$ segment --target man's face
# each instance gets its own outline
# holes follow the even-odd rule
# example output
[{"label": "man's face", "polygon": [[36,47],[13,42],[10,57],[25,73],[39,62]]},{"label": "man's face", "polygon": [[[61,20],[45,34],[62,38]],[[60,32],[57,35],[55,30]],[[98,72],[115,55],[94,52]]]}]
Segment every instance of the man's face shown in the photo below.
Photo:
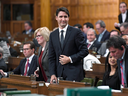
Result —
[{"label": "man's face", "polygon": [[101,24],[96,24],[96,29],[99,33],[100,35],[104,30],[104,28],[99,25]]},{"label": "man's face", "polygon": [[90,28],[88,26],[88,29],[86,25],[84,25],[83,27],[83,31],[86,35],[87,34],[87,30]]},{"label": "man's face", "polygon": [[25,44],[23,47],[23,53],[26,58],[29,58],[33,53],[34,55],[34,49],[32,49],[30,48],[30,44]]},{"label": "man's face", "polygon": [[111,32],[110,37],[117,36],[118,36],[118,33],[116,31],[112,31],[114,32]]},{"label": "man's face", "polygon": [[122,25],[120,28],[121,33],[124,34],[128,34],[128,28],[125,29]]},{"label": "man's face", "polygon": [[94,32],[91,30],[87,32],[87,38],[89,41],[90,42],[94,41],[96,37],[95,36]]},{"label": "man's face", "polygon": [[121,58],[123,55],[124,51],[124,47],[122,45],[123,50],[117,49],[119,48],[110,47],[109,49],[110,55],[117,59]]},{"label": "man's face", "polygon": [[60,11],[58,14],[58,16],[56,16],[56,19],[60,28],[63,29],[65,26],[66,28],[66,26],[68,23],[69,19],[68,14],[64,13],[66,12]]},{"label": "man's face", "polygon": [[128,45],[128,35],[123,35],[122,38],[126,41],[126,45]]},{"label": "man's face", "polygon": [[31,28],[28,23],[25,23],[24,26],[26,31],[30,30]]},{"label": "man's face", "polygon": [[121,8],[119,8],[121,13],[125,13],[127,9],[127,7],[125,3],[121,3],[119,7]]}]

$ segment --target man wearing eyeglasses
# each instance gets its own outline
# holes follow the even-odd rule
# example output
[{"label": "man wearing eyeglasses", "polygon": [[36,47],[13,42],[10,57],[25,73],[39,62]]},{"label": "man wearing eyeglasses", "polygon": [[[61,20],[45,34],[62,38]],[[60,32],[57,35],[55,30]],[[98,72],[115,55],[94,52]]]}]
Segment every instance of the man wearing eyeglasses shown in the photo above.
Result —
[{"label": "man wearing eyeglasses", "polygon": [[[21,60],[19,66],[11,72],[15,73],[13,74],[17,74],[27,76],[31,76],[29,75],[34,74],[34,72],[37,68],[37,57],[34,53],[35,49],[35,46],[33,42],[31,41],[27,41],[29,42],[25,42],[23,45],[23,53],[25,57],[25,58]],[[0,70],[0,73],[4,76],[8,76],[9,72],[5,73],[7,72],[3,72],[3,70]]]},{"label": "man wearing eyeglasses", "polygon": [[115,21],[114,25],[116,29],[120,30],[120,24],[126,22],[128,22],[128,18],[127,5],[125,2],[121,2],[119,6],[119,7],[121,14],[119,14],[118,19],[119,23],[116,23]]}]

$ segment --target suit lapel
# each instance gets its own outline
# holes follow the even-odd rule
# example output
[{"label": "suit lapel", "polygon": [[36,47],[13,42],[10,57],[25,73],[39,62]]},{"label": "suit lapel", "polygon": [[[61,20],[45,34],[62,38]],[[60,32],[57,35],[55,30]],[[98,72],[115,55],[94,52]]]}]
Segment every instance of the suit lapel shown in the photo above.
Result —
[{"label": "suit lapel", "polygon": [[65,36],[63,48],[63,50],[65,46],[68,41],[69,38],[72,31],[71,32],[71,27],[68,25],[67,31]]},{"label": "suit lapel", "polygon": [[[31,63],[29,67],[28,74],[28,76],[33,68],[33,64],[35,59],[34,60],[35,56],[34,54],[34,58],[33,56]],[[34,73],[33,72],[33,74],[34,74]]]},{"label": "suit lapel", "polygon": [[44,58],[48,49],[48,44],[50,43],[47,42],[43,53],[42,60]]}]

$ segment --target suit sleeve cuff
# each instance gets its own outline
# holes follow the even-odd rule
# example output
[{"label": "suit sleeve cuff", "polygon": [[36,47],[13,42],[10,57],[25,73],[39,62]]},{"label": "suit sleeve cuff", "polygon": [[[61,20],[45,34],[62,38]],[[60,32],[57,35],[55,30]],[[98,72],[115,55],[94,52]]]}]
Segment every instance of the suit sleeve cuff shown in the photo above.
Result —
[{"label": "suit sleeve cuff", "polygon": [[74,63],[73,62],[70,56],[69,55],[70,63]]}]

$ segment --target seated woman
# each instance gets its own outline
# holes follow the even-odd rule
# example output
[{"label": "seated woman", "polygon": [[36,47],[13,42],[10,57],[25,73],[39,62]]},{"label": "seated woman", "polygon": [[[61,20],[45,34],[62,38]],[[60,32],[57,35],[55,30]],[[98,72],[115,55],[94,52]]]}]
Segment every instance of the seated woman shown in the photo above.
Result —
[{"label": "seated woman", "polygon": [[117,59],[116,59],[109,54],[111,53],[109,53],[106,59],[105,65],[105,69],[106,71],[103,78],[103,82],[102,85],[107,85],[111,88],[113,89],[120,90],[120,84],[118,72]]}]

